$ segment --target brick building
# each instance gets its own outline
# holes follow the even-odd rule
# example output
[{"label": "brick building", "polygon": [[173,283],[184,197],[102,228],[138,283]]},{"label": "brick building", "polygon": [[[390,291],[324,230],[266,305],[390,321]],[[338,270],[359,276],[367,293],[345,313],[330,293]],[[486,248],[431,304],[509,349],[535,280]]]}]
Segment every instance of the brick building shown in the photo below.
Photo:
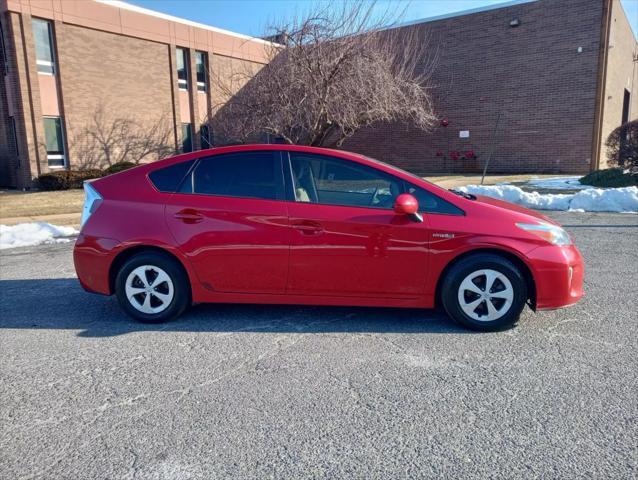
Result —
[{"label": "brick building", "polygon": [[[159,143],[168,151],[198,149],[212,141],[207,128],[199,129],[219,100],[210,82],[211,75],[222,75],[237,63],[256,70],[265,62],[267,42],[154,12],[116,1],[0,0],[0,22],[2,38],[2,75],[0,79],[0,186],[31,188],[33,178],[48,171],[64,168],[92,168],[96,148],[103,153],[109,146],[114,146],[113,159],[117,160],[123,149],[134,150],[147,161],[158,157],[153,150]],[[118,135],[132,137],[134,141],[118,139]]]},{"label": "brick building", "polygon": [[[435,110],[447,126],[440,125],[427,134],[401,124],[382,125],[360,133],[344,145],[344,149],[356,151],[393,163],[419,174],[480,171],[489,156],[494,138],[494,153],[490,165],[490,172],[585,173],[606,165],[605,140],[611,131],[629,118],[638,119],[638,44],[619,0],[523,0],[448,16],[413,22],[401,28],[423,30],[433,50],[438,52],[432,79]],[[464,158],[464,152],[472,151],[479,158]],[[450,152],[459,152],[461,157],[455,160]]]},{"label": "brick building", "polygon": [[[422,174],[479,171],[494,145],[490,172],[584,173],[605,164],[604,139],[622,120],[638,116],[638,76],[636,39],[618,0],[522,0],[443,17],[409,23],[398,28],[423,30],[438,55],[432,79],[435,109],[445,124],[423,133],[403,124],[380,125],[359,133],[344,145],[345,149],[357,151]],[[2,75],[0,79],[0,186],[30,188],[34,177],[53,169],[94,167],[95,151],[131,150],[146,162],[160,155],[147,144],[160,145],[170,150],[206,148],[213,140],[208,128],[200,128],[221,99],[209,79],[228,76],[239,67],[257,71],[267,58],[268,42],[240,35],[111,0],[0,0]],[[110,147],[117,134],[137,141],[114,149]],[[467,151],[474,152],[478,158],[464,158]],[[118,151],[112,151],[113,160],[118,160]],[[456,160],[450,152],[461,152]]]}]

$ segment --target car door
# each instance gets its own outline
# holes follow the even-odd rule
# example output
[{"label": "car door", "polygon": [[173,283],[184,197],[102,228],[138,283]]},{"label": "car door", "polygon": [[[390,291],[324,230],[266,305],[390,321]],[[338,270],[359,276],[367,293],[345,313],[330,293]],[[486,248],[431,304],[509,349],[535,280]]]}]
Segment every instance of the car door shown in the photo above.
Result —
[{"label": "car door", "polygon": [[290,151],[288,181],[294,194],[288,207],[291,229],[291,250],[287,294],[404,298],[414,298],[423,294],[428,270],[428,233],[423,223],[418,223],[405,216],[396,215],[392,209],[395,197],[403,190],[403,180],[371,167],[355,162],[328,156]]},{"label": "car door", "polygon": [[284,293],[287,280],[290,232],[286,206],[280,153],[271,151],[244,151],[236,153],[221,154],[199,159],[176,193],[172,195],[166,205],[165,215],[169,228],[179,247],[190,260],[202,284],[210,290],[221,292],[278,294]]}]

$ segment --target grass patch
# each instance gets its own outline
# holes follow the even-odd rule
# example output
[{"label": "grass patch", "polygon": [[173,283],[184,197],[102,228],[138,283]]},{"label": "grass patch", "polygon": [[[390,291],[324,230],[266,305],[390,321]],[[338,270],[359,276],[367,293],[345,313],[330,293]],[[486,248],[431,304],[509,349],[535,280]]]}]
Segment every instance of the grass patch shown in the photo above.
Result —
[{"label": "grass patch", "polygon": [[45,192],[20,192],[4,191],[0,192],[0,219],[18,217],[75,213],[81,213],[84,199],[84,190],[79,190],[72,190]]}]

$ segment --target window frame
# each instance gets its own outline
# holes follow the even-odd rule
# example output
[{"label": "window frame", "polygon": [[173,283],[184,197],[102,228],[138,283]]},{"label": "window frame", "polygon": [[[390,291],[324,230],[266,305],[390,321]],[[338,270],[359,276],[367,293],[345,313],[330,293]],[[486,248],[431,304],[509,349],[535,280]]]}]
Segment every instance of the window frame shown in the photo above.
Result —
[{"label": "window frame", "polygon": [[[34,23],[41,23],[46,24],[49,43],[48,48],[49,46],[51,60],[42,60],[37,58],[38,52],[35,33],[33,36],[34,38],[35,55],[36,61],[37,73],[43,75],[49,75],[53,76],[57,74],[55,48],[53,26],[50,20],[33,17],[32,20],[32,31]],[[44,71],[40,70],[39,66],[50,67],[51,71]]]},{"label": "window frame", "polygon": [[[196,161],[189,171],[181,181],[174,194],[194,196],[224,198],[241,199],[254,201],[283,202],[287,201],[285,178],[281,152],[274,150],[249,150],[245,151],[241,151],[222,153],[214,155],[207,155],[198,157]],[[194,191],[194,176],[199,166],[202,162],[220,158],[225,156],[255,154],[267,153],[271,155],[275,165],[276,199],[271,199],[239,195],[225,195],[209,193],[199,193]],[[191,182],[191,192],[182,191],[182,188],[186,182]]]},{"label": "window frame", "polygon": [[[207,52],[199,51],[195,50],[195,75],[197,91],[205,93],[208,91],[208,70],[207,72],[208,64],[208,57]],[[200,64],[203,66],[204,81],[200,82],[198,78],[199,73],[197,69]],[[199,58],[201,58],[202,62],[198,63]]]},{"label": "window frame", "polygon": [[[318,157],[347,164],[351,163],[366,169],[375,171],[396,181],[399,185],[401,193],[409,193],[410,182],[402,178],[369,165],[338,157],[323,154],[288,151],[282,151],[282,156],[286,153],[287,159],[281,162],[287,165],[284,169],[284,176],[286,183],[286,200],[305,205],[317,205],[334,207],[359,208],[387,211],[393,212],[393,208],[388,208],[373,206],[367,206],[327,203],[315,202],[303,202],[296,200],[294,192],[295,192],[294,178],[291,159],[293,153],[298,153]],[[418,185],[413,186],[420,188],[443,202],[453,205],[461,213],[451,213],[422,210],[420,204],[419,212],[429,215],[433,214],[451,216],[465,216],[465,212],[459,207],[444,199],[427,189]]]},{"label": "window frame", "polygon": [[[47,164],[49,169],[65,169],[68,167],[67,160],[65,140],[65,134],[64,123],[61,116],[43,116],[43,127],[45,119],[51,119],[59,121],[60,131],[60,141],[62,149],[61,151],[57,151],[51,154],[46,146],[46,128],[44,128],[45,134],[45,147],[47,155]],[[49,160],[62,160],[63,164],[61,165],[51,165]]]},{"label": "window frame", "polygon": [[[188,53],[186,48],[180,47],[176,47],[176,72],[178,84],[178,89],[184,91],[189,91],[189,66]],[[183,80],[179,77],[180,73],[179,64],[179,52],[182,52],[185,77]]]}]

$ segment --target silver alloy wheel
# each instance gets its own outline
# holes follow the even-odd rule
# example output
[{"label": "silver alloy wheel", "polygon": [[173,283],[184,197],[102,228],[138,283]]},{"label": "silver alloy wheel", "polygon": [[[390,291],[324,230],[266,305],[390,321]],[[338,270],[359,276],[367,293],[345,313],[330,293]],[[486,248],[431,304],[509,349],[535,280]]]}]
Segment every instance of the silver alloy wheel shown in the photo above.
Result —
[{"label": "silver alloy wheel", "polygon": [[174,297],[174,288],[172,280],[166,272],[157,266],[151,265],[144,265],[138,267],[131,271],[126,280],[125,285],[125,290],[126,296],[131,305],[137,310],[146,314],[157,314],[168,308]]},{"label": "silver alloy wheel", "polygon": [[494,321],[504,316],[508,312],[512,305],[514,297],[514,292],[512,284],[506,276],[500,272],[490,269],[482,269],[471,273],[460,284],[458,294],[459,305],[465,314],[474,320],[483,322]]}]

